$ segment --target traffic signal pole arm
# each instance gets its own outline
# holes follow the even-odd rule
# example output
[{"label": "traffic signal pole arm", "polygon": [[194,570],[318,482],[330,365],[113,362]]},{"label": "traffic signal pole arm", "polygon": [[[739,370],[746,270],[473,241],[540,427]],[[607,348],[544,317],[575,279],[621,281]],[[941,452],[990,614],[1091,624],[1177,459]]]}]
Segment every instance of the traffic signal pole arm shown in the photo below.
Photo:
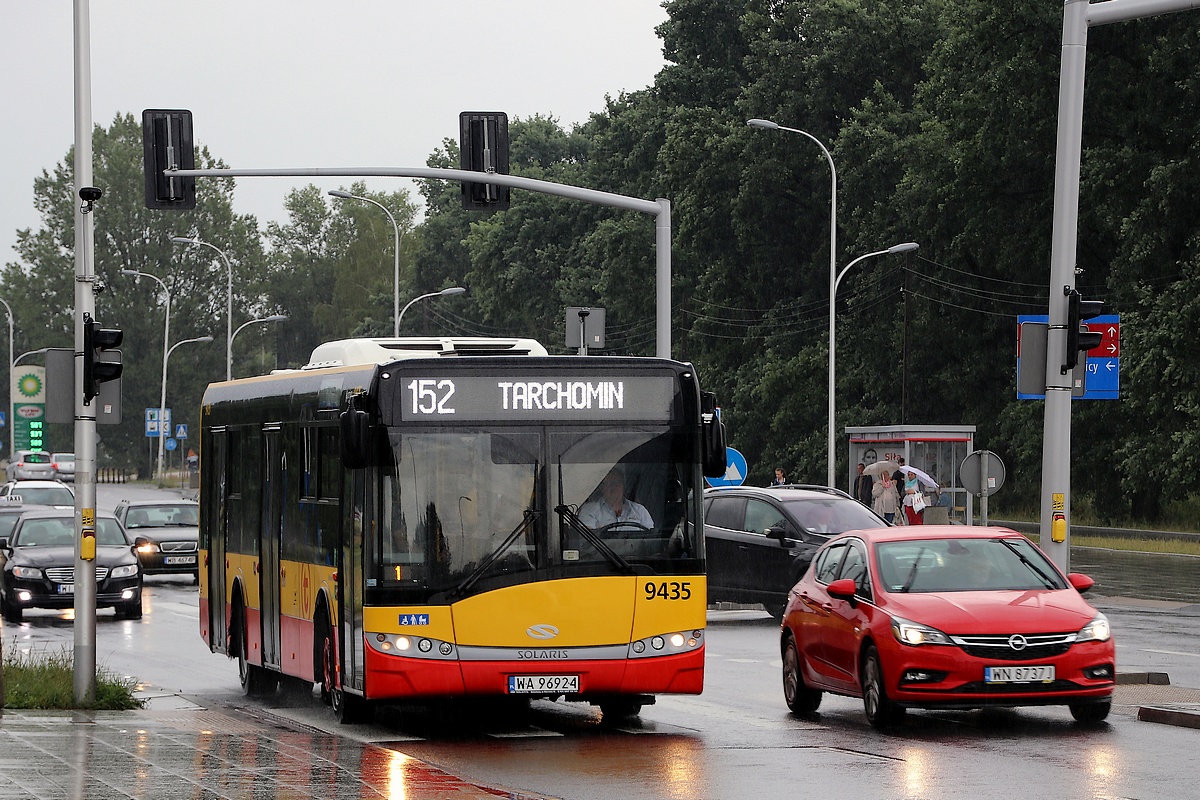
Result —
[{"label": "traffic signal pole arm", "polygon": [[662,198],[652,201],[607,192],[500,173],[484,173],[487,178],[481,179],[481,172],[457,169],[395,167],[372,168],[233,169],[165,169],[162,174],[167,177],[396,177],[492,184],[538,192],[599,205],[629,210],[653,216],[656,221],[656,357],[671,358],[670,324],[671,222],[670,200]]}]

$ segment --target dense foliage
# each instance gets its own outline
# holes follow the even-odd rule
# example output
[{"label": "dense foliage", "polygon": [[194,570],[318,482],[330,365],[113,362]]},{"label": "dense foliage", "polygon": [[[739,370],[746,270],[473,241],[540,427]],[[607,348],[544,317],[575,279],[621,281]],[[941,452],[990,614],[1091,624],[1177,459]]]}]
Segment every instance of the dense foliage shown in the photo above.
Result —
[{"label": "dense foliage", "polygon": [[[668,64],[647,89],[613,97],[584,124],[567,131],[548,116],[511,121],[513,173],[673,203],[673,355],[696,363],[705,384],[719,392],[733,444],[748,456],[756,481],[783,463],[794,480],[822,482],[825,472],[830,173],[822,151],[802,135],[747,127],[752,116],[805,130],[829,148],[837,169],[837,263],[905,241],[920,242],[917,253],[864,260],[845,276],[838,294],[837,425],[975,424],[977,445],[998,452],[1008,465],[1009,484],[996,501],[1036,505],[1041,468],[1042,403],[1015,400],[1015,316],[1047,313],[1062,4],[932,0],[887,5],[858,0],[670,0],[660,33]],[[1200,123],[1185,112],[1200,100],[1200,25],[1195,14],[1178,14],[1095,28],[1089,33],[1077,286],[1122,317],[1122,400],[1073,404],[1074,492],[1106,517],[1154,519],[1178,492],[1170,478],[1200,469],[1200,363],[1187,321],[1199,317],[1200,229],[1195,221]],[[98,212],[97,269],[111,288],[97,303],[102,320],[127,328],[127,364],[140,379],[126,383],[127,432],[106,437],[107,458],[128,458],[141,431],[140,407],[156,405],[159,300],[152,284],[119,276],[120,268],[143,269],[173,281],[172,340],[212,331],[217,341],[180,350],[171,363],[171,401],[179,419],[194,418],[201,385],[223,373],[224,267],[199,248],[171,247],[170,235],[193,235],[226,249],[235,270],[235,321],[282,311],[289,319],[234,353],[235,374],[302,363],[312,345],[325,338],[391,332],[392,228],[377,208],[351,201],[330,201],[310,186],[289,195],[290,220],[260,235],[254,220],[231,213],[229,184],[202,180],[198,211],[182,217],[140,208],[140,135],[130,117],[96,133],[96,183],[111,188]],[[640,356],[654,353],[654,232],[651,218],[515,190],[510,209],[488,214],[462,210],[455,183],[423,183],[424,219],[404,192],[377,196],[402,222],[402,298],[456,284],[470,287],[465,297],[417,306],[403,321],[404,332],[533,336],[562,351],[565,306],[606,307],[609,351]],[[69,343],[72,319],[70,169],[61,165],[34,188],[45,226],[20,233],[21,264],[8,264],[0,292],[16,309],[19,349]],[[448,139],[427,163],[457,167],[457,145]]]}]

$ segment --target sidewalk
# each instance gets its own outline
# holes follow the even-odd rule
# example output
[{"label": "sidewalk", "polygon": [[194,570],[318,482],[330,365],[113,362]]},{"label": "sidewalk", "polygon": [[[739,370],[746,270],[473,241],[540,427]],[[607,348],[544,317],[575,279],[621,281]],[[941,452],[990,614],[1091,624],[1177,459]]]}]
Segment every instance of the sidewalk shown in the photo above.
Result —
[{"label": "sidewalk", "polygon": [[473,784],[390,749],[316,731],[307,731],[230,711],[204,709],[172,694],[151,695],[146,709],[127,712],[94,712],[6,710],[0,715],[0,800],[93,800],[202,798],[206,800],[229,798],[324,800],[403,797],[409,800],[493,800],[498,797],[520,800],[542,800],[541,796],[503,788]]}]

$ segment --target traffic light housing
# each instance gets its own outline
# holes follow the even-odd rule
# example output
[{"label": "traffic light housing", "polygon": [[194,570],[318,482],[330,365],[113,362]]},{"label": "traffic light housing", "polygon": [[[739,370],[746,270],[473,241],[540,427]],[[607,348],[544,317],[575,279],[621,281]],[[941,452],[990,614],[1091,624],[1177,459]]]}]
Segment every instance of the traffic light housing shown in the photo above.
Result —
[{"label": "traffic light housing", "polygon": [[1071,287],[1064,287],[1064,293],[1067,297],[1068,307],[1064,361],[1061,368],[1061,375],[1073,370],[1078,362],[1080,352],[1086,352],[1100,345],[1104,334],[1089,331],[1082,323],[1103,313],[1103,300],[1084,300],[1078,290]]},{"label": "traffic light housing", "polygon": [[[461,112],[460,117],[460,166],[462,170],[509,175],[509,136],[507,115],[502,112]],[[464,209],[487,210],[503,210],[509,208],[510,196],[509,188],[493,184],[465,182],[461,184],[462,205]]]},{"label": "traffic light housing", "polygon": [[99,394],[100,384],[119,379],[122,373],[123,367],[122,363],[103,360],[105,351],[115,349],[121,344],[123,337],[123,330],[102,328],[90,315],[84,314],[84,340],[83,387],[85,405],[90,404],[91,400]]},{"label": "traffic light housing", "polygon": [[190,210],[196,207],[196,179],[192,177],[168,177],[163,174],[164,169],[195,169],[195,158],[191,112],[186,110],[147,109],[143,111],[143,137],[145,204],[149,209]]}]

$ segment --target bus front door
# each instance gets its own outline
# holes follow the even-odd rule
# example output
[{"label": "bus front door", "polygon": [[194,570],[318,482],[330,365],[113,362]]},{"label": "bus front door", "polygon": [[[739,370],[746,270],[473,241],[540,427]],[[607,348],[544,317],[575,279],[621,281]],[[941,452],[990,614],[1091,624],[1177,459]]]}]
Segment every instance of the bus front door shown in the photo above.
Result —
[{"label": "bus front door", "polygon": [[227,491],[229,467],[228,460],[228,439],[224,430],[213,431],[207,443],[204,468],[202,472],[202,507],[205,512],[204,521],[208,552],[203,568],[207,574],[209,641],[210,650],[228,654],[227,631],[227,608],[228,590],[225,566],[226,551],[225,544],[228,533],[228,514]]}]

